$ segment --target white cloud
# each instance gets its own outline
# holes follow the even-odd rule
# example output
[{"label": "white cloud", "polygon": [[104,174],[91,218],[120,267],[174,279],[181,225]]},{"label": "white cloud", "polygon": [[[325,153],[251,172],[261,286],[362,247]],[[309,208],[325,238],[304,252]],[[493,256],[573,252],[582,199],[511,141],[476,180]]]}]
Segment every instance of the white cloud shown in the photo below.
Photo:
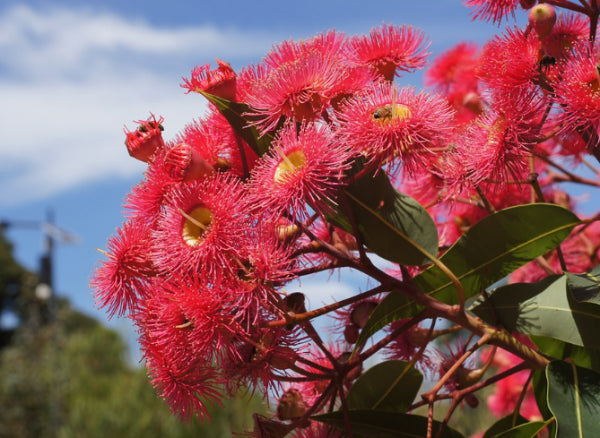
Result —
[{"label": "white cloud", "polygon": [[267,51],[274,38],[211,26],[187,28],[159,28],[140,21],[129,21],[116,15],[91,11],[59,9],[35,10],[24,5],[6,10],[0,17],[0,119],[4,128],[0,146],[0,205],[17,203],[49,196],[76,186],[115,177],[127,178],[141,173],[143,165],[128,157],[123,146],[123,124],[133,127],[132,119],[145,119],[150,112],[165,116],[166,137],[172,136],[188,122],[202,114],[207,106],[199,95],[185,95],[179,85],[182,76],[189,74],[189,70],[181,71],[182,64],[187,68],[219,57],[230,61],[256,59]]}]

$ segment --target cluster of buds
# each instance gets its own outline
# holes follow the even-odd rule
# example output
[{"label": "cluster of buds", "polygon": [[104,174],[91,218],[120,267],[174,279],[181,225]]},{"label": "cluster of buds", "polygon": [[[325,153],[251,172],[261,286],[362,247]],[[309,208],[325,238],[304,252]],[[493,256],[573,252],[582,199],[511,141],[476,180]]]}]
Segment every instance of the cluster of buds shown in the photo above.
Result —
[{"label": "cluster of buds", "polygon": [[[144,358],[153,385],[182,418],[207,416],[206,406],[243,387],[259,388],[279,401],[272,419],[257,420],[256,433],[268,425],[287,432],[297,427],[297,437],[322,436],[329,430],[310,421],[311,416],[341,404],[363,369],[363,362],[378,352],[417,364],[433,378],[442,376],[448,391],[462,390],[482,379],[484,365],[454,366],[462,353],[442,352],[431,341],[456,330],[434,330],[421,320],[397,321],[387,327],[387,336],[364,352],[356,340],[382,297],[421,271],[419,266],[377,267],[370,259],[361,231],[354,222],[344,227],[335,217],[348,209],[347,189],[359,179],[384,174],[397,189],[421,202],[436,222],[442,252],[481,219],[499,209],[535,201],[554,202],[576,208],[559,187],[565,180],[600,187],[598,179],[579,177],[559,163],[584,162],[587,152],[596,153],[600,121],[600,94],[598,90],[597,49],[589,43],[589,22],[580,15],[557,15],[551,5],[520,1],[529,11],[529,27],[508,29],[483,47],[462,43],[436,57],[424,76],[432,92],[401,86],[401,75],[426,66],[428,45],[422,32],[410,26],[381,25],[366,35],[350,36],[332,30],[301,41],[285,41],[274,46],[261,62],[237,71],[219,59],[215,71],[208,65],[195,68],[181,87],[209,98],[210,110],[203,118],[192,122],[168,141],[163,140],[163,117],[139,121],[136,130],[125,130],[128,154],[149,164],[143,179],[126,198],[126,221],[108,243],[107,259],[98,267],[92,280],[98,305],[107,308],[110,315],[127,316],[137,325]],[[307,308],[304,293],[286,293],[289,282],[348,266],[382,283],[378,286],[316,309]],[[594,224],[576,229],[567,242],[569,249],[560,263],[553,252],[515,273],[519,280],[536,281],[541,273],[558,272],[565,262],[571,270],[585,271],[600,261],[600,227]],[[478,17],[499,22],[513,12],[518,2],[468,1]],[[330,312],[341,336],[324,343],[311,319]]]}]

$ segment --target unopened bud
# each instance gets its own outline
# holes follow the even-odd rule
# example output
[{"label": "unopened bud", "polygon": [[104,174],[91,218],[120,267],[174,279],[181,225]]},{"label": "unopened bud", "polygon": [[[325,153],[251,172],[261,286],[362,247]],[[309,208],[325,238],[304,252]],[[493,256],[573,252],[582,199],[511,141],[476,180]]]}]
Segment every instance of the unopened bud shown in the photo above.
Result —
[{"label": "unopened bud", "polygon": [[519,0],[520,5],[523,9],[527,10],[533,7],[537,2],[537,0]]},{"label": "unopened bud", "polygon": [[552,31],[557,18],[555,9],[551,5],[544,3],[537,5],[530,9],[529,14],[529,22],[538,35],[540,39],[543,39],[550,35]]},{"label": "unopened bud", "polygon": [[429,335],[429,330],[418,326],[414,326],[407,331],[406,335],[408,339],[411,346],[415,348],[419,348],[426,344],[429,340],[428,333]]},{"label": "unopened bud", "polygon": [[473,409],[477,408],[479,404],[479,400],[475,395],[471,393],[472,394],[467,394],[464,398],[465,402]]},{"label": "unopened bud", "polygon": [[281,370],[286,370],[290,368],[295,364],[297,355],[296,355],[295,351],[290,348],[286,347],[281,347],[273,352],[269,361],[270,364],[273,368]]},{"label": "unopened bud", "polygon": [[466,108],[476,114],[479,114],[483,112],[483,106],[479,95],[475,92],[469,92],[464,96],[462,104]]},{"label": "unopened bud", "polygon": [[181,142],[171,148],[166,152],[165,159],[165,167],[171,178],[177,181],[189,181],[198,179],[204,176],[213,175],[215,171],[212,165],[202,157],[199,152],[187,143]]},{"label": "unopened bud", "polygon": [[280,420],[288,420],[300,418],[306,413],[307,407],[300,392],[296,388],[292,388],[287,390],[280,399],[277,408],[277,415]]},{"label": "unopened bud", "polygon": [[[355,365],[345,377],[348,380],[354,380],[361,376],[363,370],[362,363]],[[345,352],[338,356],[337,360],[342,364],[346,364],[351,359],[352,354],[348,352]]]},{"label": "unopened bud", "polygon": [[359,336],[360,328],[355,324],[350,324],[346,326],[346,327],[343,334],[346,341],[350,344],[355,344],[357,341]]},{"label": "unopened bud", "polygon": [[305,297],[303,293],[299,292],[295,292],[288,295],[282,299],[282,306],[283,310],[287,312],[300,313],[306,313],[305,301]]},{"label": "unopened bud", "polygon": [[360,328],[364,328],[370,316],[373,311],[377,306],[377,302],[373,301],[363,301],[355,306],[351,313],[351,321],[355,324]]}]

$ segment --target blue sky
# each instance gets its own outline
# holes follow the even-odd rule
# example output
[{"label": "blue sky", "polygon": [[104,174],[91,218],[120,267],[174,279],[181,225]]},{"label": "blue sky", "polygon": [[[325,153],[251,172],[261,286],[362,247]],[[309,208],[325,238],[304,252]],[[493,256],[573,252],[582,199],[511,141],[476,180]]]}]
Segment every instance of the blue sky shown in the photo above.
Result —
[{"label": "blue sky", "polygon": [[[236,68],[258,61],[273,43],[287,39],[305,38],[332,28],[351,34],[365,33],[381,23],[411,24],[425,31],[432,43],[431,50],[436,54],[463,40],[483,42],[499,29],[490,23],[471,22],[468,11],[459,0],[361,2],[330,0],[293,2],[187,1],[91,1],[87,0],[19,1],[3,0],[0,9],[0,122],[2,129],[0,152],[0,220],[43,220],[48,208],[54,209],[57,225],[79,236],[82,241],[76,245],[59,245],[56,251],[55,281],[58,294],[69,298],[76,308],[105,321],[105,312],[95,310],[88,280],[101,255],[95,248],[104,248],[107,239],[122,222],[122,201],[131,186],[141,179],[144,165],[128,157],[123,144],[123,125],[133,127],[132,120],[146,118],[150,111],[165,118],[165,137],[171,137],[188,122],[202,115],[206,104],[199,95],[185,95],[179,84],[195,64],[214,63],[216,56],[229,62]],[[42,234],[37,231],[14,228],[8,232],[20,261],[34,270],[42,250]],[[400,79],[400,84],[421,85],[421,75]],[[335,285],[330,284],[327,293],[335,294]],[[349,287],[343,286],[340,290],[349,294]]]}]

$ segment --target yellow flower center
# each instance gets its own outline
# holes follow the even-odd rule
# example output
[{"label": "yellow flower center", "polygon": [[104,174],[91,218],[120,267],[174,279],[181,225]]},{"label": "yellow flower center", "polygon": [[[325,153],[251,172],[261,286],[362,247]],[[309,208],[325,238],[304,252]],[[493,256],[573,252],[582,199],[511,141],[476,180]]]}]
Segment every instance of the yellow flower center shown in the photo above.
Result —
[{"label": "yellow flower center", "polygon": [[275,170],[274,175],[274,179],[275,183],[282,183],[286,182],[289,175],[294,173],[297,169],[303,167],[306,161],[306,158],[304,154],[301,150],[297,150],[285,155],[281,154],[282,156],[282,160],[279,164]]},{"label": "yellow flower center", "polygon": [[183,224],[182,237],[185,243],[189,246],[196,246],[201,243],[204,234],[212,221],[212,212],[206,207],[199,206],[192,209],[190,212],[186,213],[182,211],[181,212],[185,219]]}]

